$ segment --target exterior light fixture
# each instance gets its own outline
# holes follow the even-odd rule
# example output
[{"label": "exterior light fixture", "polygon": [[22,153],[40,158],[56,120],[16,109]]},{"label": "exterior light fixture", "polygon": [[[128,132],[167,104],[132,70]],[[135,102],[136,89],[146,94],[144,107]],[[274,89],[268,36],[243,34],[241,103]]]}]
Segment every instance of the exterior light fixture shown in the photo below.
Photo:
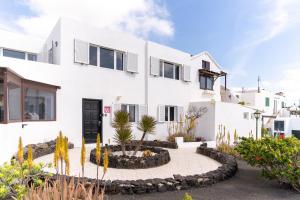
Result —
[{"label": "exterior light fixture", "polygon": [[253,113],[256,120],[256,141],[258,138],[258,121],[261,115],[261,112],[258,110],[257,110]]}]

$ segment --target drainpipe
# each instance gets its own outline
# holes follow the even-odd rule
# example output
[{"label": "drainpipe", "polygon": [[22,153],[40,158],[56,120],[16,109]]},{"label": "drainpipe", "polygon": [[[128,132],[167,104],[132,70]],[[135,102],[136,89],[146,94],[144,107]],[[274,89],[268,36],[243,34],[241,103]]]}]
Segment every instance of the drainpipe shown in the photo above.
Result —
[{"label": "drainpipe", "polygon": [[149,114],[149,110],[148,105],[149,107],[149,101],[148,86],[149,70],[148,72],[149,66],[148,50],[148,41],[146,41],[145,44],[145,59],[144,57],[145,61],[145,100],[146,112],[147,116]]}]

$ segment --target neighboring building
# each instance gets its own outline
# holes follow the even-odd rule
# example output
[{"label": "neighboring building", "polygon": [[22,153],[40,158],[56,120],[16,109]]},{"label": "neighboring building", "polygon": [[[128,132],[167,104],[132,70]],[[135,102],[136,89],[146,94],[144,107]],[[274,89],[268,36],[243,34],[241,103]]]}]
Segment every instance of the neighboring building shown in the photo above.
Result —
[{"label": "neighboring building", "polygon": [[[103,144],[113,140],[114,130],[111,126],[114,111],[122,109],[129,112],[135,138],[140,138],[141,134],[136,128],[136,123],[145,113],[156,117],[158,124],[154,139],[165,139],[168,134],[168,124],[179,121],[191,104],[206,105],[209,110],[205,116],[213,118],[204,124],[200,122],[197,127],[196,136],[204,136],[208,140],[214,140],[219,123],[229,123],[228,128],[232,134],[236,128],[242,134],[247,134],[256,128],[250,115],[245,116],[245,109],[249,114],[251,109],[244,108],[241,112],[235,104],[235,110],[231,110],[231,104],[226,105],[221,102],[220,84],[220,77],[227,76],[209,53],[205,52],[193,56],[184,52],[152,42],[143,40],[121,32],[97,29],[85,24],[62,18],[45,41],[2,31],[0,45],[0,131],[2,136],[0,144],[1,152],[6,152],[0,161],[6,160],[16,151],[18,137],[23,136],[24,144],[41,142],[54,139],[61,129],[76,146],[80,146],[82,136],[89,142],[95,142],[97,132],[101,134]],[[243,118],[247,119],[249,124],[244,127],[238,125]],[[236,115],[233,119],[232,111]]]}]

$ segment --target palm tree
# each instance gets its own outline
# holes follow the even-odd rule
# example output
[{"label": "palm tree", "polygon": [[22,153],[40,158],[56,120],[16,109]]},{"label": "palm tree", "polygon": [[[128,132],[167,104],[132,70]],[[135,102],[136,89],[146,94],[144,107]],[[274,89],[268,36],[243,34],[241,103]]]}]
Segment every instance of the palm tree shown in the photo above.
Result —
[{"label": "palm tree", "polygon": [[131,125],[129,121],[129,115],[127,112],[123,111],[118,111],[114,113],[115,116],[112,125],[115,129],[116,131],[114,137],[114,141],[119,144],[121,145],[123,155],[126,155],[126,151],[125,147],[128,142],[132,139],[132,134]]},{"label": "palm tree", "polygon": [[140,148],[143,142],[146,135],[147,134],[153,134],[155,130],[157,122],[156,121],[153,116],[144,115],[140,121],[139,122],[137,128],[141,131],[143,132],[142,138],[141,139],[137,145],[135,150],[133,154],[133,156],[135,156],[137,152]]}]

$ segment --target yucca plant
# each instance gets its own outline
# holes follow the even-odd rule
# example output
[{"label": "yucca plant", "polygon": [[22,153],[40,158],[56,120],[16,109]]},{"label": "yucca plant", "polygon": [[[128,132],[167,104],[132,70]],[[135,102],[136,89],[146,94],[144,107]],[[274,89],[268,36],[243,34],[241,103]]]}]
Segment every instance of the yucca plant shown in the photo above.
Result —
[{"label": "yucca plant", "polygon": [[123,155],[126,155],[126,145],[132,138],[132,134],[131,125],[129,121],[129,115],[127,112],[123,111],[118,111],[114,114],[115,116],[112,125],[115,129],[114,141],[120,145],[121,145]]},{"label": "yucca plant", "polygon": [[140,121],[139,122],[137,128],[144,133],[143,134],[141,138],[141,139],[137,145],[133,154],[134,157],[139,150],[143,142],[146,135],[147,134],[153,134],[155,131],[156,125],[157,123],[153,116],[144,115]]}]

